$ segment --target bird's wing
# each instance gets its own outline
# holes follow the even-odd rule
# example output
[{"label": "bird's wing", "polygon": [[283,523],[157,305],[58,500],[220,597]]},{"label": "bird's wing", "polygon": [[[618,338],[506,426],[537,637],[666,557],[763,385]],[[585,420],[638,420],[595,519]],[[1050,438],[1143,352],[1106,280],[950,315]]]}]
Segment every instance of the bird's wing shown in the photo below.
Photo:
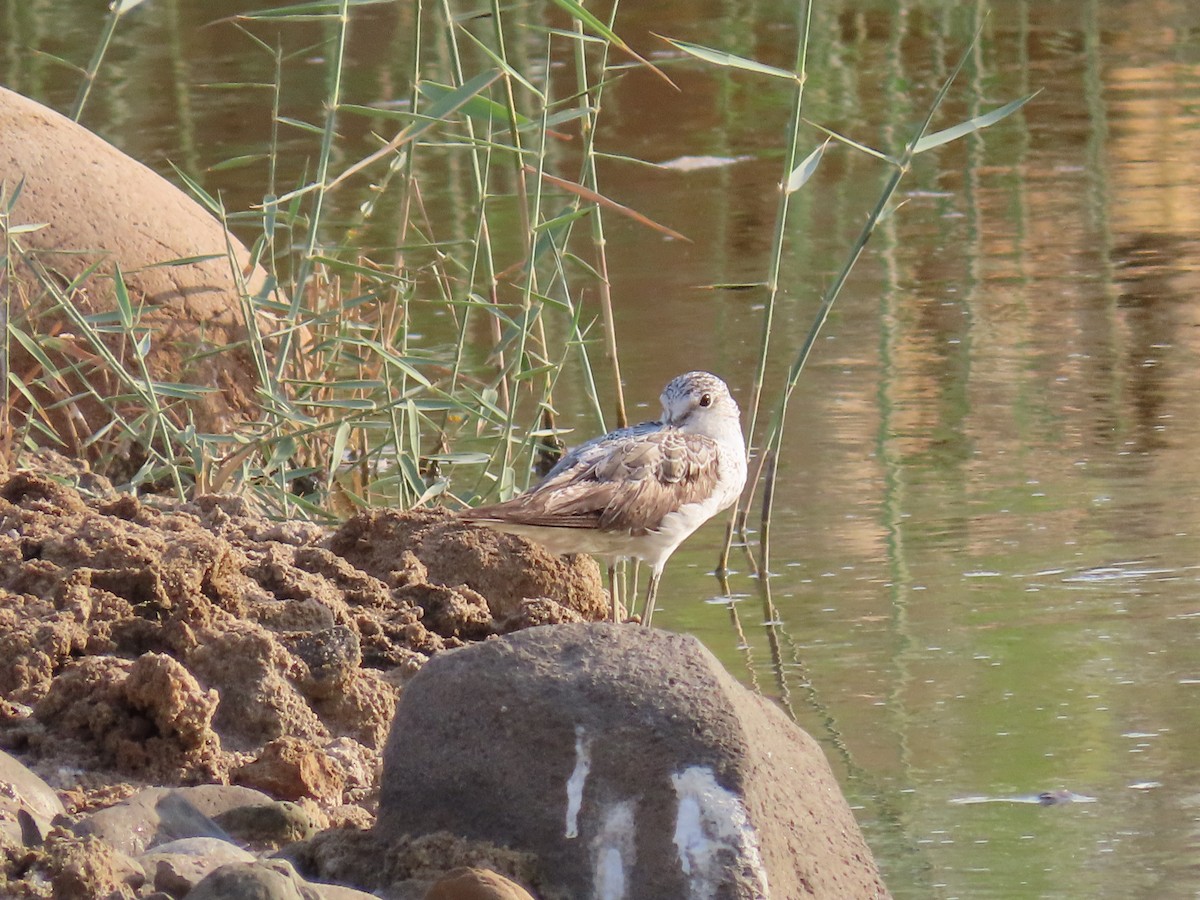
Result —
[{"label": "bird's wing", "polygon": [[615,441],[638,437],[662,429],[662,424],[657,421],[649,421],[616,430],[589,440],[569,450],[545,476],[545,480],[552,479],[577,466],[594,464],[597,459],[604,455],[607,446]]},{"label": "bird's wing", "polygon": [[702,501],[712,494],[719,476],[719,458],[717,442],[705,436],[667,428],[615,437],[594,446],[572,466],[540,482],[536,487],[512,500],[473,511],[469,518],[533,525],[569,528],[588,528],[639,535],[656,530],[666,515],[684,505]]}]

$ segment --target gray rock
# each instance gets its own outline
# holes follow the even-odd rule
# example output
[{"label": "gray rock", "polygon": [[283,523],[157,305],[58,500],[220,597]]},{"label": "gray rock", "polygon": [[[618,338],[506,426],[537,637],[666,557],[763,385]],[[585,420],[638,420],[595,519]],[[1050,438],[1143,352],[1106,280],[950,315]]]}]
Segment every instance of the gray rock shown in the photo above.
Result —
[{"label": "gray rock", "polygon": [[335,884],[319,884],[306,881],[298,875],[292,865],[280,859],[270,859],[255,863],[233,863],[214,870],[186,895],[189,900],[372,900],[374,895]]},{"label": "gray rock", "polygon": [[870,853],[818,745],[773,705],[739,685],[696,639],[649,629],[598,623],[537,628],[435,656],[404,689],[385,751],[377,832],[384,841],[441,830],[538,854],[541,865],[540,891],[572,897],[641,898],[819,898],[864,900],[888,897]]},{"label": "gray rock", "polygon": [[140,856],[137,860],[145,873],[147,880],[156,889],[178,897],[186,895],[206,876],[220,866],[237,862],[252,862],[256,860],[252,854],[226,841],[210,837],[191,837],[168,842]]},{"label": "gray rock", "polygon": [[260,863],[232,863],[217,868],[196,885],[186,896],[191,900],[320,900],[319,894],[307,887],[293,873]]},{"label": "gray rock", "polygon": [[252,805],[236,807],[214,816],[214,821],[236,839],[258,849],[275,849],[285,844],[306,839],[314,833],[315,827],[310,815],[298,804],[285,801],[280,801],[264,805]]},{"label": "gray rock", "polygon": [[15,843],[20,844],[25,842],[18,816],[20,811],[24,810],[40,834],[45,834],[55,816],[65,813],[63,805],[54,790],[13,756],[0,750],[0,829]]},{"label": "gray rock", "polygon": [[215,821],[204,814],[178,791],[170,791],[156,801],[155,810],[159,816],[158,835],[160,840],[173,836],[204,837],[233,843],[232,837],[218,825]]},{"label": "gray rock", "polygon": [[[73,826],[75,833],[82,835],[93,834],[122,852],[137,857],[155,845],[186,837],[226,837],[223,831],[212,822],[210,817],[239,806],[271,804],[273,800],[261,792],[244,787],[228,785],[202,785],[170,789],[158,787],[147,788],[119,804],[88,815]],[[177,815],[173,804],[161,805],[161,800],[169,794],[176,794],[202,815],[198,816]]]},{"label": "gray rock", "polygon": [[285,638],[284,642],[307,667],[307,674],[301,680],[301,687],[307,695],[316,699],[328,698],[343,687],[358,671],[362,658],[361,647],[358,635],[353,629],[343,625],[336,625],[330,628],[301,635],[291,639]]},{"label": "gray rock", "polygon": [[315,882],[308,882],[308,886],[323,900],[378,900],[376,895],[345,886],[319,883]]},{"label": "gray rock", "polygon": [[248,862],[255,861],[256,857],[249,851],[227,840],[210,837],[190,837],[169,841],[157,846],[138,857],[139,862],[165,855],[201,857],[218,861],[216,865],[233,862]]}]

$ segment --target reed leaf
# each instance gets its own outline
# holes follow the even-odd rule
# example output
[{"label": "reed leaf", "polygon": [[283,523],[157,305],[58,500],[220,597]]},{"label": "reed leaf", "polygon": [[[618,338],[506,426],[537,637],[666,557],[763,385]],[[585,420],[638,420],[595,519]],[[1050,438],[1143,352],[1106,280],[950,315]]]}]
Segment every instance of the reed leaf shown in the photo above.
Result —
[{"label": "reed leaf", "polygon": [[988,113],[980,115],[952,127],[921,137],[914,145],[912,151],[914,156],[981,130],[1002,120],[1018,110],[1041,92],[1037,91],[1025,97],[1006,104]]},{"label": "reed leaf", "polygon": [[797,81],[799,76],[794,72],[765,64],[737,55],[696,44],[659,35],[654,35],[677,49],[703,61],[719,66],[782,79],[789,81]]},{"label": "reed leaf", "polygon": [[829,143],[828,139],[811,152],[790,174],[785,185],[785,192],[792,193],[799,189],[810,180],[815,173]]}]

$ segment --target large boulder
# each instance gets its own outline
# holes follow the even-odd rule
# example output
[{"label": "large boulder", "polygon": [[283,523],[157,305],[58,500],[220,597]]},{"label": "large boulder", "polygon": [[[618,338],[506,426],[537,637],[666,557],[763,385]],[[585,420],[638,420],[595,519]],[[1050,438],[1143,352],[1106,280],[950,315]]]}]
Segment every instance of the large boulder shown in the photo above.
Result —
[{"label": "large boulder", "polygon": [[[254,393],[258,378],[248,351],[227,349],[244,341],[248,333],[242,297],[266,291],[266,271],[251,264],[249,253],[206,209],[162,177],[62,115],[12,91],[0,87],[0,187],[9,200],[20,189],[9,220],[10,229],[40,224],[40,229],[14,233],[20,251],[12,257],[10,275],[17,291],[12,320],[31,333],[54,363],[100,363],[85,376],[102,398],[127,391],[46,291],[45,278],[59,286],[84,316],[116,309],[113,273],[120,266],[141,326],[152,331],[146,358],[152,379],[201,385],[215,390],[190,403],[190,411],[200,431],[225,432],[258,413]],[[81,396],[51,414],[53,427],[76,453],[90,434],[109,422],[110,414],[98,401]],[[81,389],[76,381],[41,383],[46,373],[35,358],[14,340],[12,368],[45,407]],[[129,345],[114,336],[107,342],[117,358],[136,370]],[[259,313],[257,326],[269,333],[273,320]]]},{"label": "large boulder", "polygon": [[19,817],[22,811],[28,814],[40,835],[46,834],[54,818],[65,813],[63,805],[55,791],[41,778],[30,770],[16,758],[0,749],[0,834],[6,834],[11,841],[20,844],[26,837]]},{"label": "large boulder", "polygon": [[385,750],[376,836],[384,842],[444,831],[537,854],[542,878],[535,886],[543,897],[658,898],[879,898],[888,896],[870,853],[818,745],[771,703],[741,687],[696,639],[649,629],[600,623],[536,628],[433,657],[404,690]]},{"label": "large boulder", "polygon": [[121,802],[85,815],[71,827],[79,836],[94,836],[115,849],[130,856],[139,856],[148,850],[171,842],[194,837],[229,839],[210,818],[232,810],[272,804],[271,798],[261,792],[240,786],[207,784],[181,788],[147,787]]}]

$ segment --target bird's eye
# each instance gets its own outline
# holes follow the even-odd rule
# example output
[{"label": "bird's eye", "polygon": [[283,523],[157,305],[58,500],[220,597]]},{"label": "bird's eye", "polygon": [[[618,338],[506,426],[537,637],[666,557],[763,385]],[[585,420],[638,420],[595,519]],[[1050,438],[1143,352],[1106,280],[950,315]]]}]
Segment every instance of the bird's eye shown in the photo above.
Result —
[{"label": "bird's eye", "polygon": [[699,407],[705,408],[710,406],[712,402],[712,398],[710,394],[706,393],[701,395],[699,402]]}]

